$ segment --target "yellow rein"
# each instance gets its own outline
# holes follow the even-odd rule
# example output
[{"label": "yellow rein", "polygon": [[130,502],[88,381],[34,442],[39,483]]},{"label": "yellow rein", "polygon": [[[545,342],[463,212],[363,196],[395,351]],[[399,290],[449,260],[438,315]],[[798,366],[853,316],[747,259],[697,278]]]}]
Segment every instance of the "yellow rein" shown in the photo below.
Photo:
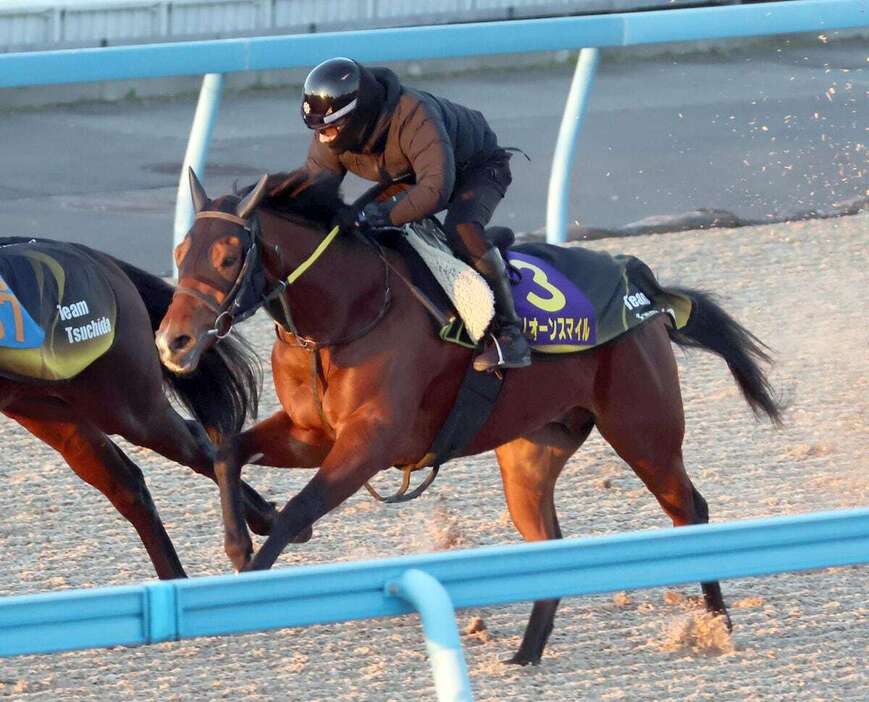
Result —
[{"label": "yellow rein", "polygon": [[287,277],[286,282],[289,285],[293,284],[305,271],[313,265],[335,238],[341,229],[336,225],[315,249],[310,256],[297,266]]}]

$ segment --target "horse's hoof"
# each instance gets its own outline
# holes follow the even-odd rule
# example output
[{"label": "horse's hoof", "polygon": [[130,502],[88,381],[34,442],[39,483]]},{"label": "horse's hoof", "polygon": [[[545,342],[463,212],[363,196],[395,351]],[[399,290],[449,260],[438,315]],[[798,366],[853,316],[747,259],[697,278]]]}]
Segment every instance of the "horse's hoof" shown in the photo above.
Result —
[{"label": "horse's hoof", "polygon": [[234,547],[226,547],[225,552],[232,566],[236,572],[243,572],[249,569],[252,556],[252,547],[238,549]]},{"label": "horse's hoof", "polygon": [[516,665],[523,666],[531,665],[536,666],[540,664],[541,659],[539,656],[531,658],[516,653],[513,657],[500,661],[505,665]]},{"label": "horse's hoof", "polygon": [[253,555],[252,551],[247,557],[242,560],[237,561],[235,560],[232,561],[236,574],[239,574],[248,572],[252,572]]},{"label": "horse's hoof", "polygon": [[307,543],[312,538],[313,532],[312,526],[308,526],[297,534],[293,539],[292,542],[297,544],[302,543]]},{"label": "horse's hoof", "polygon": [[273,520],[264,518],[263,519],[257,518],[249,518],[246,520],[250,530],[255,534],[261,536],[267,536],[271,534],[273,524]]},{"label": "horse's hoof", "polygon": [[260,536],[266,536],[270,535],[278,513],[275,502],[268,501],[268,505],[270,510],[266,513],[255,512],[249,508],[245,516],[248,526],[252,532]]}]

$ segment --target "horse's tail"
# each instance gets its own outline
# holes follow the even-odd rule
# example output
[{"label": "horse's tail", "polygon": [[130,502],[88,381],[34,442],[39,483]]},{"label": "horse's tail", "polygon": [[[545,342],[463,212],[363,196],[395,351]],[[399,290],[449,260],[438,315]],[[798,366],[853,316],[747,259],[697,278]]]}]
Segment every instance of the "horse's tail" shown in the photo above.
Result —
[{"label": "horse's tail", "polygon": [[724,311],[711,293],[691,289],[668,287],[669,291],[690,297],[693,306],[692,313],[687,325],[679,330],[669,329],[671,341],[682,347],[707,350],[721,357],[727,364],[748,404],[756,415],[765,414],[775,423],[780,425],[782,407],[774,396],[773,389],[761,364],[772,364],[768,347],[753,334]]},{"label": "horse's tail", "polygon": [[[202,355],[196,372],[186,376],[175,375],[161,365],[164,380],[170,392],[206,429],[215,430],[223,436],[240,432],[246,419],[256,417],[262,376],[262,370],[257,356],[245,340],[228,336]],[[162,279],[121,260],[111,257],[137,289],[149,314],[152,330],[157,330],[170,304],[175,288]]]}]

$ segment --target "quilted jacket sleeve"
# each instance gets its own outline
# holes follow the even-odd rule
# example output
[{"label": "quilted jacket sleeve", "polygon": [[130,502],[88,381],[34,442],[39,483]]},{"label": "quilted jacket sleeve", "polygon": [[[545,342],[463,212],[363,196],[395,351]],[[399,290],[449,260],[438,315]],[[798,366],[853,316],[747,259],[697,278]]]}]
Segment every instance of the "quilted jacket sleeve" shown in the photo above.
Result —
[{"label": "quilted jacket sleeve", "polygon": [[423,101],[418,101],[413,109],[399,126],[398,135],[399,147],[410,163],[415,175],[416,183],[395,206],[390,213],[390,219],[394,224],[399,225],[433,214],[445,208],[454,189],[456,173],[454,150],[446,131],[443,121],[435,109]]}]

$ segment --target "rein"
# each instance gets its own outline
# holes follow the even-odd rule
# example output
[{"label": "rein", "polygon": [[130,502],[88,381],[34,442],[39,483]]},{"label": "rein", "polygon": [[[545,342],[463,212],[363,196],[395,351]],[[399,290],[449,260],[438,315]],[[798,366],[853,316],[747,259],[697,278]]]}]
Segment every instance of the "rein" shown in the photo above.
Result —
[{"label": "rein", "polygon": [[325,250],[333,241],[340,231],[340,227],[336,225],[314,250],[311,255],[296,267],[286,278],[286,284],[291,285],[320,257]]},{"label": "rein", "polygon": [[[277,320],[290,335],[295,338],[298,346],[313,350],[350,343],[368,334],[388,313],[392,300],[392,292],[390,278],[390,267],[380,244],[367,237],[363,237],[364,241],[372,246],[383,264],[384,273],[383,296],[378,312],[360,328],[346,335],[321,341],[304,336],[295,328],[285,294],[279,297],[284,317],[283,321]],[[276,290],[282,293],[315,263],[340,232],[340,228],[336,225],[310,255],[292,271]]]}]

